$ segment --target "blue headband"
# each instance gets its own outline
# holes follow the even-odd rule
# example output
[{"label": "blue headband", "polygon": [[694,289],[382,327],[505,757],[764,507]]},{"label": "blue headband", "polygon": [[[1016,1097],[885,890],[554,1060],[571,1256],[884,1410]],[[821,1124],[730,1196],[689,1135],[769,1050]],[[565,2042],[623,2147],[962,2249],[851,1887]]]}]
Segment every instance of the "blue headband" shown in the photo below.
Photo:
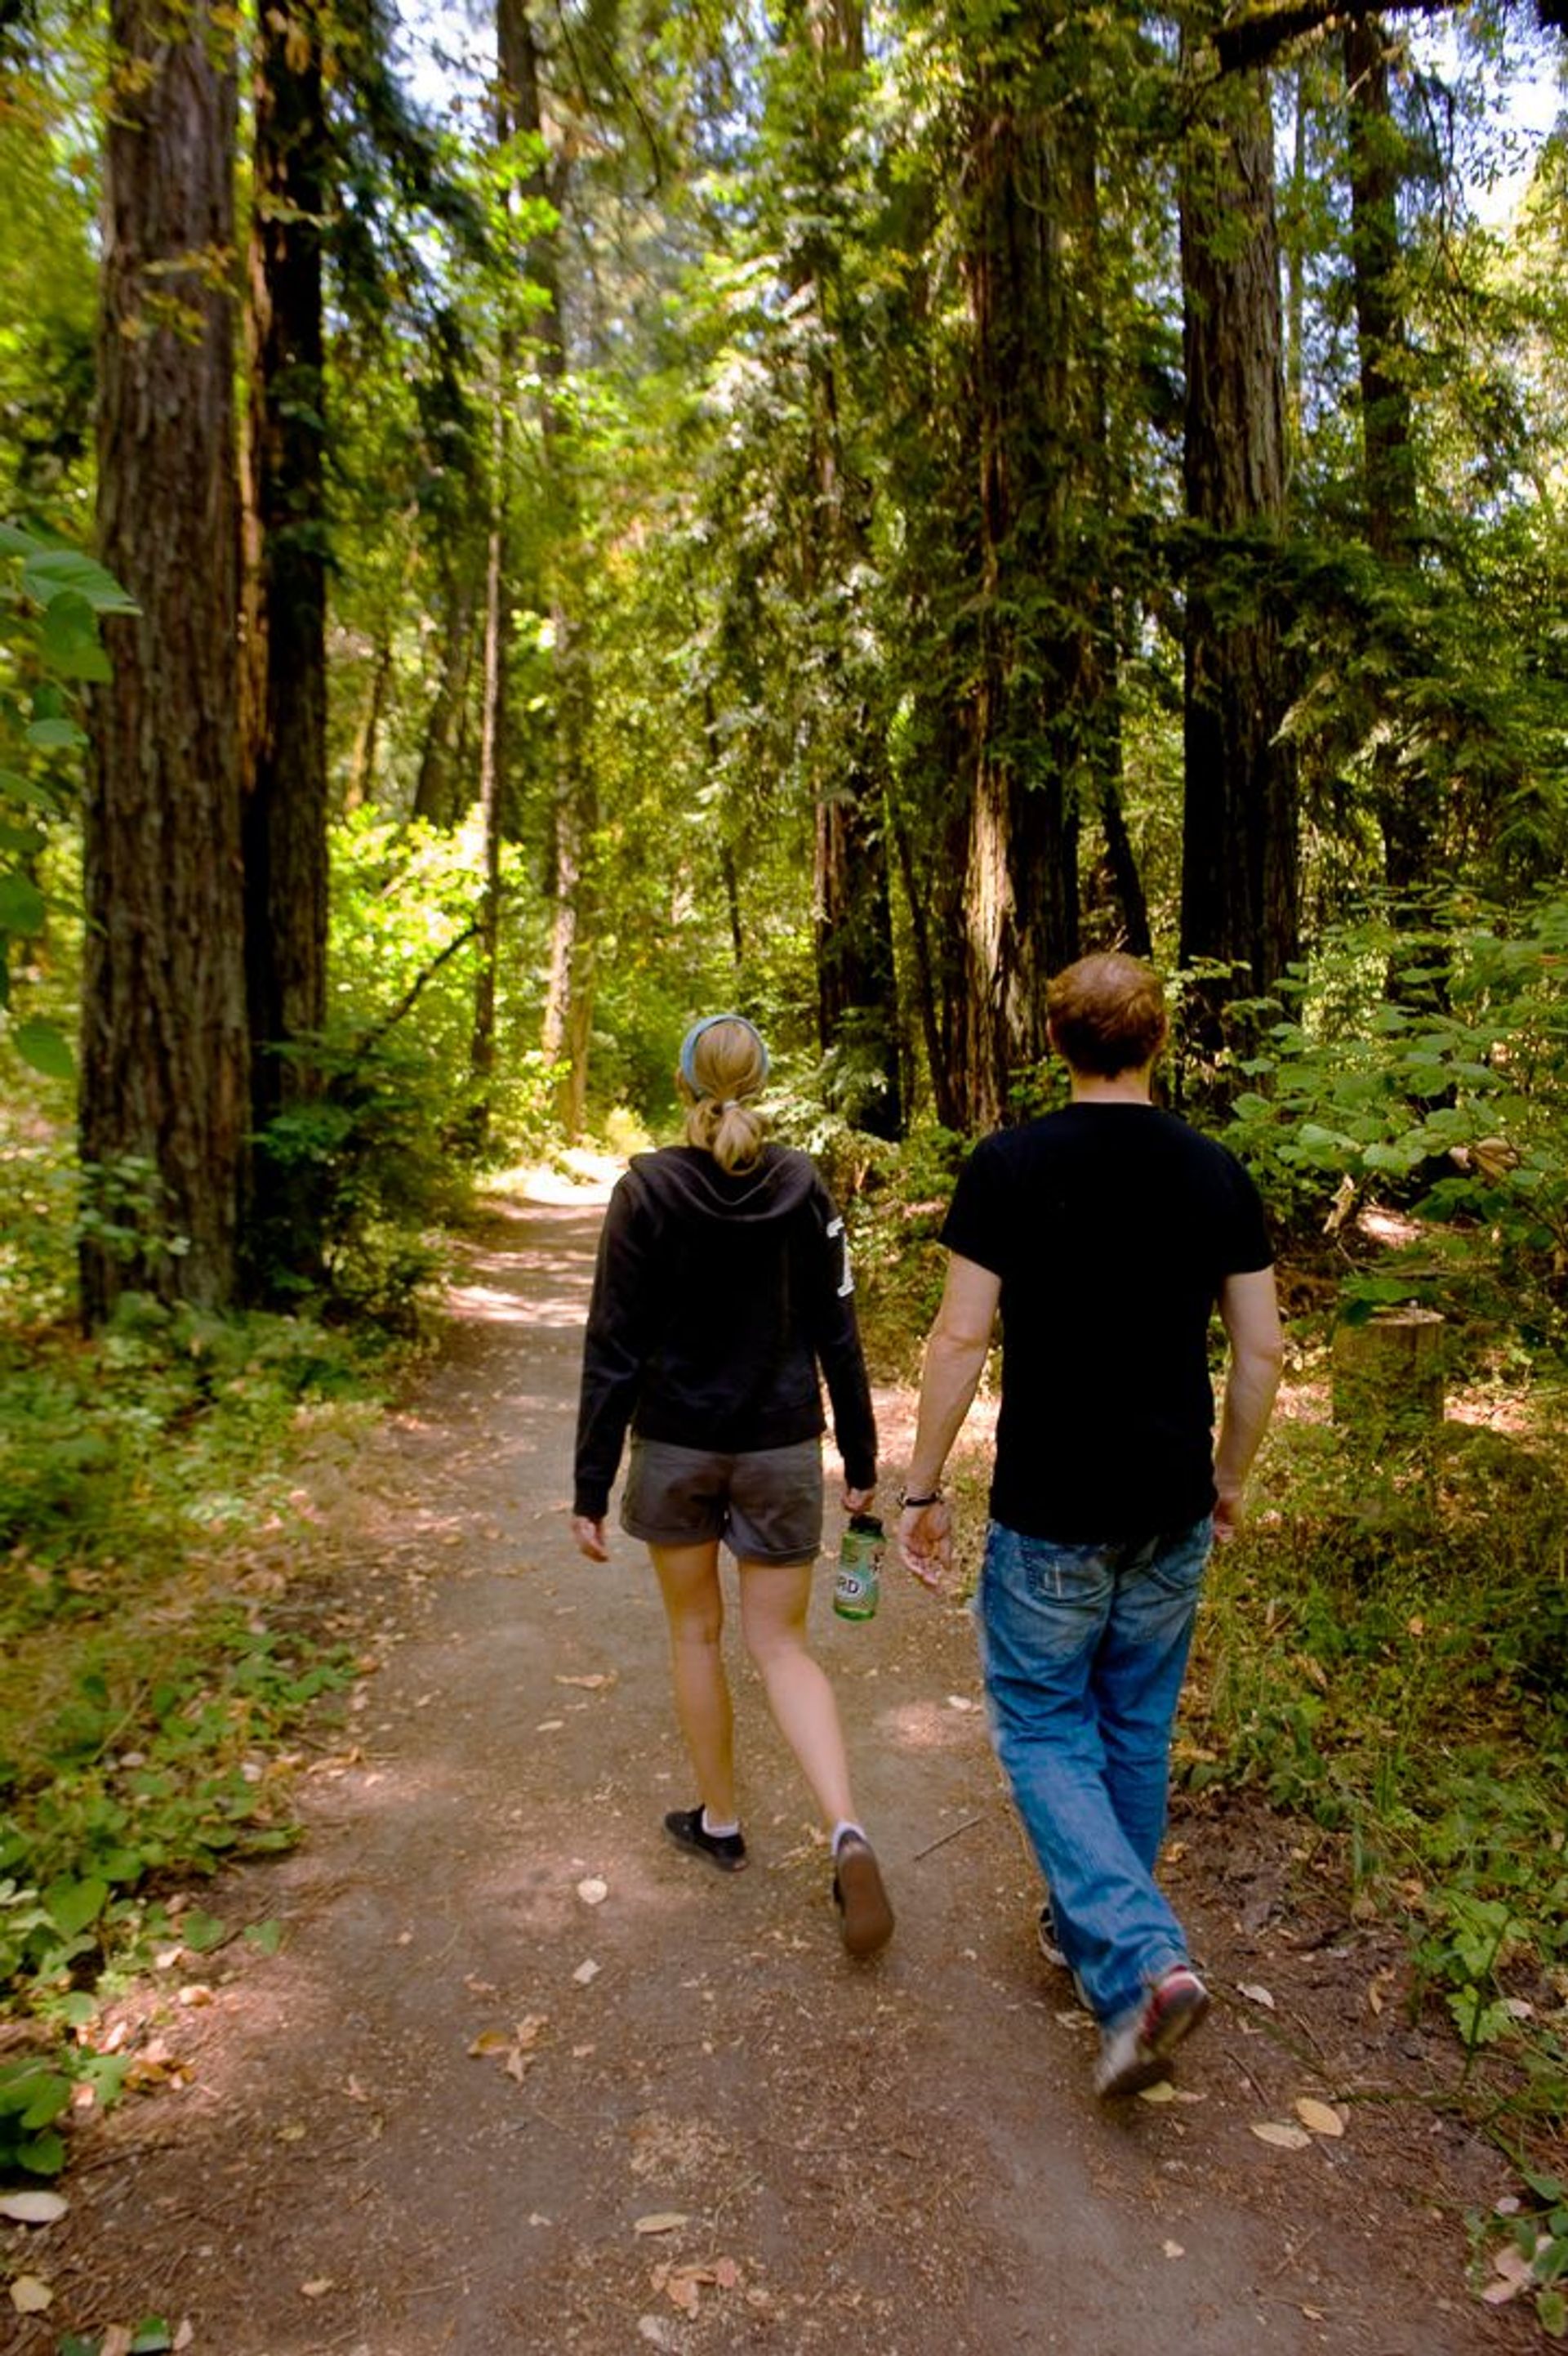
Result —
[{"label": "blue headband", "polygon": [[682,1043],[679,1056],[679,1071],[695,1095],[703,1094],[695,1076],[694,1059],[697,1044],[705,1033],[719,1023],[731,1022],[739,1024],[751,1034],[756,1044],[762,1066],[759,1085],[767,1078],[769,1068],[768,1053],[760,1033],[748,1019],[739,1014],[721,1012],[701,1019],[692,1025]]}]

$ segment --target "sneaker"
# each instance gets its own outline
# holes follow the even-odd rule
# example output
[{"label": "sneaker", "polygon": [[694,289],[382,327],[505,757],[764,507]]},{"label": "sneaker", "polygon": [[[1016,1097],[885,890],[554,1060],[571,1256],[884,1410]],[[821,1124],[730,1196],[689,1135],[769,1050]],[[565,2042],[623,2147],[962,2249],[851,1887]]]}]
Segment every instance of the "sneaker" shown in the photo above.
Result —
[{"label": "sneaker", "polygon": [[1094,2082],[1096,2094],[1104,2100],[1134,2094],[1169,2075],[1169,2058],[1206,2015],[1211,2000],[1205,1987],[1189,1964],[1171,1965],[1152,1985],[1141,2010],[1115,2029],[1105,2031]]},{"label": "sneaker", "polygon": [[1038,1924],[1038,1937],[1040,1953],[1047,1963],[1057,1969],[1069,1970],[1068,1959],[1056,1938],[1051,1903],[1048,1895],[1040,1911]]},{"label": "sneaker", "polygon": [[731,1872],[741,1869],[747,1862],[745,1841],[741,1832],[714,1836],[704,1827],[702,1806],[666,1814],[663,1829],[677,1846],[706,1859],[721,1871]]},{"label": "sneaker", "polygon": [[863,1836],[850,1832],[840,1842],[836,1854],[832,1894],[841,1915],[841,1932],[845,1947],[851,1955],[862,1959],[880,1952],[891,1936],[895,1922],[874,1851]]}]

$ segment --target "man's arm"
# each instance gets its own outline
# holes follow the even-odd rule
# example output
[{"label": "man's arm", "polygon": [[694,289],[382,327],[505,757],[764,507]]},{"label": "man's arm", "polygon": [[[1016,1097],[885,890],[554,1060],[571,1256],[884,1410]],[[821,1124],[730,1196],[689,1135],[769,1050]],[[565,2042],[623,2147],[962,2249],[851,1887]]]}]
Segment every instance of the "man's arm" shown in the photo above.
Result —
[{"label": "man's arm", "polygon": [[1283,1343],[1273,1268],[1228,1276],[1221,1290],[1219,1308],[1231,1347],[1215,1462],[1215,1534],[1221,1541],[1233,1537],[1241,1525],[1245,1479],[1264,1432],[1274,1403],[1283,1361]]},{"label": "man's arm", "polygon": [[[950,1256],[942,1303],[925,1351],[915,1440],[905,1484],[909,1495],[929,1496],[938,1489],[944,1465],[976,1392],[989,1349],[1000,1292],[1000,1277],[956,1253]],[[951,1520],[944,1502],[907,1507],[901,1515],[899,1535],[900,1550],[906,1566],[925,1583],[935,1586],[952,1560]]]}]

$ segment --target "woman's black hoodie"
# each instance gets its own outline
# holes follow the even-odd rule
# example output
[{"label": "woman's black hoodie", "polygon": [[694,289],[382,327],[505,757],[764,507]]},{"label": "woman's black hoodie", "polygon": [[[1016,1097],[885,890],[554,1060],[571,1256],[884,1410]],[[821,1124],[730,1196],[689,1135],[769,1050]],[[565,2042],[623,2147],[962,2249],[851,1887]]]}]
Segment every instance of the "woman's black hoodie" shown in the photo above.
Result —
[{"label": "woman's black hoodie", "polygon": [[603,1228],[585,1342],[576,1454],[574,1512],[595,1521],[604,1516],[628,1425],[643,1437],[728,1454],[780,1447],[817,1436],[825,1428],[817,1369],[826,1378],[847,1483],[868,1488],[875,1483],[876,1429],[855,1317],[843,1223],[807,1155],[771,1144],[749,1171],[729,1174],[702,1149],[679,1145],[634,1158],[613,1194]]}]

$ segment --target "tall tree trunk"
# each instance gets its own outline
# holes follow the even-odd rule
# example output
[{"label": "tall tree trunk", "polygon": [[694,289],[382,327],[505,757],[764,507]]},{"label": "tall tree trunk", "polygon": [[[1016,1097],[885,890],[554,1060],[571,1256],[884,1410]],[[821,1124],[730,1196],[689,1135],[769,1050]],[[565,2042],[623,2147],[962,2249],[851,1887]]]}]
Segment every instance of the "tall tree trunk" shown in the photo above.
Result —
[{"label": "tall tree trunk", "polygon": [[[549,546],[546,557],[554,681],[555,763],[554,804],[550,831],[552,922],[541,1044],[546,1059],[562,1067],[556,1108],[569,1140],[581,1136],[584,1122],[594,988],[594,840],[598,826],[597,788],[591,763],[592,698],[585,557],[580,501],[572,477],[571,426],[565,398],[568,360],[559,231],[539,233],[529,248],[529,275],[546,297],[534,334],[539,370],[543,484]],[[539,47],[531,7],[508,0],[515,46],[502,66],[515,94],[517,127],[544,140]],[[541,162],[526,185],[528,195],[549,197],[559,210],[565,190],[563,164],[552,177],[541,147]]]},{"label": "tall tree trunk", "polygon": [[1086,448],[1066,276],[1072,160],[1048,129],[1031,60],[1016,56],[976,91],[967,193],[971,222],[965,262],[973,355],[970,407],[976,440],[980,558],[976,689],[966,705],[968,808],[961,1003],[955,1030],[954,1090],[969,1129],[992,1128],[1008,1116],[1012,1080],[1046,1054],[1044,996],[1049,975],[1078,952],[1076,776],[1082,720],[1073,701],[1085,665],[1078,627],[1019,619],[1027,591],[1058,577],[1066,560],[1065,520],[1072,480],[1083,481]]},{"label": "tall tree trunk", "polygon": [[[842,648],[856,582],[870,572],[870,522],[866,494],[854,483],[845,446],[842,387],[837,353],[837,254],[829,234],[809,233],[793,269],[798,291],[808,293],[819,328],[808,349],[813,524],[802,549],[806,595],[831,613],[824,650],[834,710],[817,761],[815,820],[815,930],[819,1045],[844,1059],[837,1100],[850,1124],[891,1140],[902,1134],[903,1121],[899,1012],[889,879],[885,777],[880,716],[848,673]],[[864,25],[859,0],[804,0],[800,28],[810,67],[805,137],[810,168],[824,192],[811,213],[827,216],[844,169],[844,142],[864,60]]]},{"label": "tall tree trunk", "polygon": [[1231,1001],[1269,991],[1298,951],[1297,813],[1296,758],[1278,734],[1289,701],[1280,629],[1269,594],[1269,571],[1283,527],[1286,487],[1279,255],[1274,198],[1272,121],[1263,78],[1247,74],[1215,84],[1184,152],[1180,209],[1186,386],[1185,490],[1196,546],[1187,581],[1181,962],[1211,969],[1199,987],[1194,1039],[1211,1066],[1237,1032],[1224,1012]]},{"label": "tall tree trunk", "polygon": [[[1390,104],[1387,30],[1375,15],[1347,26],[1344,36],[1352,215],[1350,246],[1358,330],[1366,529],[1369,545],[1382,563],[1402,570],[1412,561],[1418,521],[1411,391],[1405,375],[1408,349],[1399,283],[1401,259],[1397,205],[1406,147]],[[1441,862],[1441,800],[1426,768],[1401,761],[1398,747],[1381,736],[1372,756],[1372,798],[1383,836],[1385,879],[1396,896],[1433,880]]]},{"label": "tall tree trunk", "polygon": [[301,1044],[318,1033],[325,1020],[328,904],[325,498],[322,238],[329,177],[324,108],[323,23],[315,0],[290,0],[289,9],[261,8],[255,34],[253,196],[246,328],[251,378],[247,454],[246,662],[249,683],[243,828],[245,958],[251,1049],[251,1125],[260,1140],[246,1241],[252,1282],[264,1291],[281,1272],[310,1277],[319,1266],[321,1206],[314,1198],[306,1162],[266,1150],[268,1124],[315,1096],[319,1076]]},{"label": "tall tree trunk", "polygon": [[379,757],[379,737],[394,667],[394,649],[389,633],[375,644],[365,707],[353,747],[344,789],[343,807],[347,812],[359,809],[373,795]]},{"label": "tall tree trunk", "polygon": [[427,719],[412,806],[412,817],[443,828],[455,822],[462,799],[457,758],[460,722],[467,701],[474,648],[474,586],[466,562],[454,564],[444,601],[444,627],[438,682]]},{"label": "tall tree trunk", "polygon": [[93,694],[84,823],[86,901],[80,1140],[88,1220],[80,1256],[83,1316],[96,1326],[127,1290],[219,1307],[234,1300],[238,1276],[238,1221],[249,1110],[241,893],[237,637],[240,541],[233,407],[234,306],[231,293],[236,91],[230,34],[200,0],[176,21],[144,0],[112,0],[109,30],[116,91],[105,134],[98,457],[100,553],[140,609],[105,625],[113,680]]},{"label": "tall tree trunk", "polygon": [[[471,1141],[478,1151],[488,1140],[495,1062],[500,927],[500,885],[506,785],[510,755],[507,690],[512,633],[511,456],[510,411],[518,337],[506,292],[501,293],[491,417],[490,514],[486,543],[483,673],[478,791],[482,841],[482,875],[470,1070],[475,1090]],[[525,0],[496,0],[496,71],[495,115],[497,145],[505,145],[527,123],[518,85],[531,60]],[[506,192],[508,213],[518,192],[512,187]]]}]

